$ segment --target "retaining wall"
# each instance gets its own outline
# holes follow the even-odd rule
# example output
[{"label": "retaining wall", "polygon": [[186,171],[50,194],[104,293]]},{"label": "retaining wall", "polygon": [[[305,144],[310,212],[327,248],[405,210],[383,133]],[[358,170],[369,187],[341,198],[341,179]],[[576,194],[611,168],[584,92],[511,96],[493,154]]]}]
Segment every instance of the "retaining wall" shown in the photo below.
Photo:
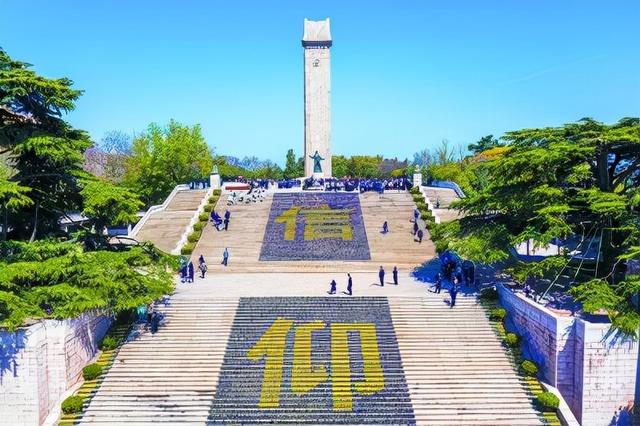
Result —
[{"label": "retaining wall", "polygon": [[15,425],[41,425],[52,411],[59,409],[59,405],[65,393],[81,379],[82,369],[96,354],[98,344],[107,331],[111,323],[111,318],[93,313],[86,313],[76,318],[65,320],[44,320],[15,332],[0,331],[0,423]]},{"label": "retaining wall", "polygon": [[613,333],[609,323],[595,323],[571,316],[561,315],[535,303],[521,294],[515,294],[503,286],[498,286],[501,303],[509,313],[508,328],[514,328],[524,339],[528,356],[538,363],[543,379],[558,389],[576,417],[583,426],[608,425],[613,424],[620,425],[631,424],[630,412],[635,399],[639,357],[639,343]]}]

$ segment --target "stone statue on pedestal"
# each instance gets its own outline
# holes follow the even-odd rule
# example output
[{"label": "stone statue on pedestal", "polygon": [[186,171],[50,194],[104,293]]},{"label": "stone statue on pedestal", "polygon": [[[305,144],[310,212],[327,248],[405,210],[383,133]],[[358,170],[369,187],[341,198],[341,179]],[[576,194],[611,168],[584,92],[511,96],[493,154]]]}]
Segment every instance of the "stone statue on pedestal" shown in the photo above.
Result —
[{"label": "stone statue on pedestal", "polygon": [[325,160],[319,154],[317,150],[316,150],[314,156],[308,156],[314,160],[314,167],[313,172],[316,173],[322,173],[322,169],[321,166],[320,161]]}]

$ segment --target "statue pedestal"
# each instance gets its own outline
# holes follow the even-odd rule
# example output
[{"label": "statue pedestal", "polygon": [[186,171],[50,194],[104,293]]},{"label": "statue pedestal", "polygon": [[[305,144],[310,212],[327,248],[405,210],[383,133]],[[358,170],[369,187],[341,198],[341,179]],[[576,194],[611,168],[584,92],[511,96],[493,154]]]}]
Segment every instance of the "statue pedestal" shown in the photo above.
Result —
[{"label": "statue pedestal", "polygon": [[324,173],[320,172],[314,172],[312,176],[315,179],[323,179],[325,178]]},{"label": "statue pedestal", "polygon": [[220,189],[221,187],[221,179],[219,174],[215,173],[210,175],[210,187],[213,189]]},{"label": "statue pedestal", "polygon": [[413,186],[418,186],[418,187],[422,186],[422,173],[414,173],[413,176]]}]

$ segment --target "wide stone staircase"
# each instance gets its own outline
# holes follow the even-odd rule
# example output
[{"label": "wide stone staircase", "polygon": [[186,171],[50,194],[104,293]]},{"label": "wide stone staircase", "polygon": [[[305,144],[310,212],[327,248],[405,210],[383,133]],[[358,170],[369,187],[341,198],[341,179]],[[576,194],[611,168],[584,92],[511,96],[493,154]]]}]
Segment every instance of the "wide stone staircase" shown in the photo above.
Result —
[{"label": "wide stone staircase", "polygon": [[441,222],[448,222],[460,218],[461,214],[458,210],[449,208],[451,203],[460,199],[454,190],[448,188],[428,187],[422,187],[423,192],[430,201],[435,206],[438,201],[440,206],[433,211],[440,218]]},{"label": "wide stone staircase", "polygon": [[[343,271],[376,271],[381,264],[390,270],[395,266],[402,270],[407,270],[434,257],[435,253],[434,244],[426,237],[421,244],[414,242],[411,220],[415,206],[410,194],[406,192],[387,192],[382,195],[372,192],[360,194],[360,202],[371,258],[366,261],[259,261],[260,253],[273,198],[270,194],[264,202],[226,206],[226,195],[221,198],[215,210],[222,215],[226,209],[231,212],[231,219],[228,231],[217,231],[211,225],[207,225],[193,253],[194,260],[202,254],[208,262],[210,272],[224,270],[228,272],[320,272]],[[225,246],[230,251],[229,266],[224,268],[220,263]],[[386,219],[390,233],[381,234],[382,224]]]},{"label": "wide stone staircase", "polygon": [[178,191],[165,209],[152,213],[142,227],[134,237],[140,241],[148,241],[153,243],[160,249],[166,252],[171,252],[176,246],[181,237],[207,192],[207,190],[186,190],[182,191]]},{"label": "wide stone staircase", "polygon": [[[124,345],[81,419],[81,424],[146,425],[167,423],[184,424],[246,424],[265,423],[366,424],[483,425],[540,425],[543,421],[532,405],[531,399],[475,297],[460,294],[453,310],[445,302],[445,294],[426,293],[424,297],[302,298],[263,298],[229,299],[212,295],[204,298],[200,291],[197,298],[182,294],[160,309],[166,314],[164,324],[155,335],[143,330]],[[303,341],[298,351],[312,350],[312,371],[318,372],[321,363],[328,373],[325,381],[313,379],[308,387],[303,379],[299,387],[316,390],[305,395],[292,393],[288,386],[291,380],[293,356],[291,347],[300,325],[318,320],[328,325],[335,321],[345,322],[346,317],[355,322],[371,322],[377,325],[377,348],[383,360],[384,389],[375,373],[365,373],[362,365],[366,351],[361,348],[372,339],[349,335],[348,346],[353,382],[362,382],[369,374],[368,386],[353,387],[353,411],[333,411],[333,397],[343,398],[345,388],[331,388],[332,366],[343,353],[340,345],[327,343],[331,337],[322,330],[314,331],[310,346]],[[266,366],[257,358],[247,360],[249,352],[275,318],[288,318],[296,320],[287,339],[282,361],[281,408],[258,407]],[[272,342],[264,348],[275,357],[279,346]],[[266,384],[268,390],[281,385],[277,380]]]},{"label": "wide stone staircase", "polygon": [[454,308],[450,308],[444,300],[448,296],[430,293],[426,298],[390,298],[389,301],[394,325],[402,358],[404,370],[416,418],[419,423],[431,425],[543,425],[543,417],[532,407],[532,396],[528,393],[524,380],[515,373],[515,367],[495,333],[483,309],[473,296],[466,296],[459,294]]}]

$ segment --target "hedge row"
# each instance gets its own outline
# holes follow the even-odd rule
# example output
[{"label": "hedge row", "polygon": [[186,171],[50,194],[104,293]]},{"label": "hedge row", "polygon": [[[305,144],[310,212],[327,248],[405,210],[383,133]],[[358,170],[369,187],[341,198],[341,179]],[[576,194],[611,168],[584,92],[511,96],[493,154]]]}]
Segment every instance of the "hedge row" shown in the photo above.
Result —
[{"label": "hedge row", "polygon": [[187,241],[181,249],[181,255],[190,255],[193,251],[202,234],[204,228],[208,222],[211,213],[220,197],[221,193],[220,189],[213,190],[213,195],[208,199],[207,204],[203,207],[203,212],[198,215],[198,222],[194,223],[193,230],[187,237]]}]

